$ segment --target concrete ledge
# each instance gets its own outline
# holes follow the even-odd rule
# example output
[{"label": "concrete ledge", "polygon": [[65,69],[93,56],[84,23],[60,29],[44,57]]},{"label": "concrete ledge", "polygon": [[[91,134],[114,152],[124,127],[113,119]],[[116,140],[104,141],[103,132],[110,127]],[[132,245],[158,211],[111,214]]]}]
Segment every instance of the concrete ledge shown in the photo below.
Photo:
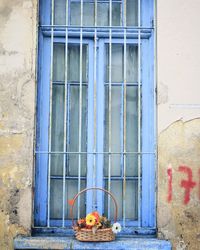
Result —
[{"label": "concrete ledge", "polygon": [[94,243],[86,242],[81,242],[77,241],[74,237],[45,237],[37,236],[35,237],[19,237],[15,238],[14,243],[14,249],[51,249],[55,250],[60,249],[70,249],[79,250],[83,249],[94,250],[112,250],[116,249],[125,250],[172,250],[171,243],[168,241],[149,238],[117,238],[115,241],[102,243],[103,242]]}]

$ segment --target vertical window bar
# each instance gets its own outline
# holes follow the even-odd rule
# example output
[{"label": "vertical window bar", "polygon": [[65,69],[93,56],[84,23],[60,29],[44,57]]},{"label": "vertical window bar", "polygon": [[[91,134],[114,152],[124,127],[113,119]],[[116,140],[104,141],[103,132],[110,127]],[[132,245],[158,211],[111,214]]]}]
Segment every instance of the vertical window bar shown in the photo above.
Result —
[{"label": "vertical window bar", "polygon": [[[97,0],[95,0],[94,7],[95,7],[94,12],[95,10],[95,16],[94,20],[95,24],[94,43],[94,122],[94,138],[93,153],[94,151],[93,158],[93,186],[96,186],[96,148],[97,144],[96,137],[96,130],[97,132],[96,125],[96,108],[97,110],[96,102],[97,98],[96,93],[97,75],[96,68],[97,70],[97,27],[96,29],[97,23]],[[93,204],[97,204],[96,196],[96,192],[94,190],[93,195]],[[96,208],[95,206],[93,210],[96,210]]]},{"label": "vertical window bar", "polygon": [[[66,27],[65,34],[66,38],[65,43],[65,88],[64,107],[64,138],[63,147],[63,151],[66,152],[67,131],[67,106],[68,88],[68,49],[68,28]],[[62,227],[65,227],[65,202],[66,204],[65,197],[66,190],[65,185],[66,167],[66,158],[67,156],[64,152],[63,157],[63,204],[62,209],[63,207],[62,216]],[[68,25],[68,0],[66,0],[66,26],[69,26]]]},{"label": "vertical window bar", "polygon": [[[112,99],[112,74],[111,68],[112,66],[112,0],[109,0],[109,38],[109,145],[108,168],[108,191],[111,191],[111,150],[112,134],[111,136],[112,124],[112,118],[111,114],[112,110],[111,111]],[[110,203],[111,201],[109,195],[108,197],[108,217],[110,220]]]},{"label": "vertical window bar", "polygon": [[[120,11],[120,26],[123,26],[123,4],[121,4]],[[122,3],[123,3],[123,2],[122,1]]]},{"label": "vertical window bar", "polygon": [[[82,29],[83,23],[83,0],[81,0],[81,20],[80,37],[80,73],[79,71],[80,77],[80,82],[79,99],[79,149],[78,166],[78,192],[80,192],[81,188],[81,157],[82,133],[82,55],[82,47],[83,33]],[[80,217],[80,195],[78,198],[78,220]]]},{"label": "vertical window bar", "polygon": [[[54,38],[54,27],[53,29],[54,21],[54,0],[52,0],[51,3],[51,26],[52,24],[51,31],[51,53],[50,72],[50,99],[49,103],[50,107],[49,114],[49,143],[48,148],[49,146],[49,152],[51,152],[51,135],[52,125],[51,126],[52,120],[52,93],[53,75],[53,50],[54,42],[53,44]],[[48,193],[47,216],[47,227],[50,227],[50,190],[51,172],[51,153],[48,156]]]},{"label": "vertical window bar", "polygon": [[126,0],[124,0],[124,38],[124,75],[123,94],[123,153],[124,151],[123,160],[123,227],[125,227],[126,211],[126,91],[127,93],[126,85],[127,81],[126,83]]},{"label": "vertical window bar", "polygon": [[[138,152],[141,152],[141,84],[140,86],[141,80],[141,39],[141,33],[140,29],[141,23],[141,2],[142,1],[138,0]],[[138,154],[138,227],[141,227],[141,154]]]}]

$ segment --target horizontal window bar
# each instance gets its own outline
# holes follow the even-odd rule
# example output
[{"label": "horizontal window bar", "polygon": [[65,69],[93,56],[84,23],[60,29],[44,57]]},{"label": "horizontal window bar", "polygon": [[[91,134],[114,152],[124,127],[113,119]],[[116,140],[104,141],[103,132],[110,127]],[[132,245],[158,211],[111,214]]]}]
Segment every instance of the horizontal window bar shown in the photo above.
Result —
[{"label": "horizontal window bar", "polygon": [[156,152],[69,152],[53,151],[50,152],[46,151],[35,151],[35,154],[111,154],[109,155],[116,154],[156,154]]},{"label": "horizontal window bar", "polygon": [[141,27],[135,26],[87,26],[71,25],[43,25],[41,24],[37,26],[40,28],[63,28],[80,29],[106,29],[111,30],[109,29],[120,30],[118,29],[122,30],[126,29],[127,30],[152,30],[154,29],[153,25],[152,27],[147,27],[143,26],[145,27],[139,26]]},{"label": "horizontal window bar", "polygon": [[[122,182],[124,177],[122,176],[111,176],[110,179],[114,181],[117,180],[122,180]],[[134,176],[130,177],[132,176],[126,176],[126,180],[137,180],[142,178],[140,177],[141,178]],[[104,180],[108,180],[110,178],[108,177],[104,177]]]},{"label": "horizontal window bar", "polygon": [[[72,179],[73,180],[77,180],[80,178],[76,176],[65,176],[65,179],[68,180],[68,179],[71,180]],[[63,176],[59,176],[51,175],[51,177],[49,178],[53,179],[57,179],[62,180],[63,178]],[[80,179],[82,180],[86,180],[87,177],[81,176]]]},{"label": "horizontal window bar", "polygon": [[[109,0],[97,0],[97,3],[109,3]],[[94,3],[95,0],[83,0],[83,2],[92,3]],[[112,2],[122,3],[122,0],[112,0]],[[71,0],[71,2],[76,2],[80,3],[80,0]]]},{"label": "horizontal window bar", "polygon": [[[53,84],[56,85],[65,85],[65,82],[63,81],[54,81]],[[67,82],[67,83],[68,86],[73,85],[78,86],[81,84],[78,82]],[[88,85],[87,82],[83,82],[82,84],[83,86],[87,86]]]},{"label": "horizontal window bar", "polygon": [[[121,86],[125,83],[122,82],[118,83],[112,82],[111,85],[114,86]],[[126,83],[127,86],[138,86],[138,83]],[[106,82],[105,84],[104,82],[104,85],[108,85],[110,84]],[[142,84],[143,83],[139,84],[142,85]]]},{"label": "horizontal window bar", "polygon": [[[69,30],[68,34],[69,38],[71,36],[78,38],[80,37],[80,31],[79,29]],[[131,32],[127,31],[126,36],[127,34],[127,39],[130,38],[138,38],[138,31],[132,30]],[[63,30],[59,29],[61,30],[54,30],[54,37],[65,37],[65,32],[64,28]],[[112,36],[112,38],[122,38],[124,33],[122,29],[121,31],[113,31]],[[94,32],[94,30],[90,31],[91,30],[86,30],[82,32],[83,34],[83,39],[85,36],[90,37],[94,37],[95,30]],[[102,31],[98,31],[98,37],[107,38],[109,35],[109,30],[104,30],[106,31],[100,30]],[[153,32],[148,31],[144,32],[145,31],[141,32],[141,39],[146,39],[150,37],[152,33]],[[42,30],[43,34],[44,35],[48,37],[51,34],[50,29],[48,30]]]},{"label": "horizontal window bar", "polygon": [[[66,224],[68,224],[67,231],[66,228],[62,228],[58,226],[56,227],[57,226],[46,228],[48,227],[38,227],[34,226],[32,229],[33,231],[33,235],[41,235],[41,233],[43,233],[49,235],[50,233],[54,233],[63,235],[70,235],[74,233],[73,229],[71,227],[71,220],[65,220]],[[137,225],[137,221],[132,221],[135,222],[135,227],[129,227],[122,231],[120,234],[125,234],[127,238],[128,237],[133,237],[134,234],[137,238],[139,234],[140,236],[141,237],[149,237],[155,234],[157,229],[149,227],[143,228],[138,228]]]},{"label": "horizontal window bar", "polygon": [[[123,180],[123,176],[112,176],[110,177],[112,181],[116,180]],[[78,180],[78,177],[76,176],[65,176],[65,179],[68,180],[68,179],[71,180]],[[136,176],[126,176],[126,179],[129,180],[137,180],[140,178]],[[59,176],[51,175],[52,176],[49,178],[54,179],[62,180],[63,178],[63,176]],[[88,177],[81,176],[81,178],[80,176],[81,180],[84,180]],[[108,177],[104,177],[104,180],[108,180],[110,178]]]}]

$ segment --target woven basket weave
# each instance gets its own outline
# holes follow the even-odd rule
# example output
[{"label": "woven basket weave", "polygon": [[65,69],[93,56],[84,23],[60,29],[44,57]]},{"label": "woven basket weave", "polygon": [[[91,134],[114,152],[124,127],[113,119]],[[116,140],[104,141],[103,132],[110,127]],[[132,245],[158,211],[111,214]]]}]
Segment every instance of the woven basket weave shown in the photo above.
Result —
[{"label": "woven basket weave", "polygon": [[72,221],[72,227],[75,233],[75,235],[76,239],[80,241],[91,242],[102,242],[111,241],[115,240],[115,235],[112,231],[112,228],[98,229],[94,234],[92,230],[92,229],[81,228],[81,229],[76,226],[75,225],[73,217],[73,210],[74,204],[79,195],[89,190],[100,190],[110,195],[114,202],[115,206],[115,211],[114,222],[116,222],[117,218],[118,209],[116,200],[113,195],[113,194],[106,190],[101,188],[95,187],[91,188],[88,188],[84,189],[77,194],[75,196],[72,201],[70,211],[70,213]]}]

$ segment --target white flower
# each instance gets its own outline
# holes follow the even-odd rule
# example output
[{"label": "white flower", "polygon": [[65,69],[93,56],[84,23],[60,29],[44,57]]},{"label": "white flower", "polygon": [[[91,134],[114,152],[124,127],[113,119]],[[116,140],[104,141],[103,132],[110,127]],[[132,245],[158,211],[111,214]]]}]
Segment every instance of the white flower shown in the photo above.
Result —
[{"label": "white flower", "polygon": [[113,233],[117,234],[118,233],[121,231],[121,225],[117,222],[118,223],[114,223],[112,227],[112,229]]}]

